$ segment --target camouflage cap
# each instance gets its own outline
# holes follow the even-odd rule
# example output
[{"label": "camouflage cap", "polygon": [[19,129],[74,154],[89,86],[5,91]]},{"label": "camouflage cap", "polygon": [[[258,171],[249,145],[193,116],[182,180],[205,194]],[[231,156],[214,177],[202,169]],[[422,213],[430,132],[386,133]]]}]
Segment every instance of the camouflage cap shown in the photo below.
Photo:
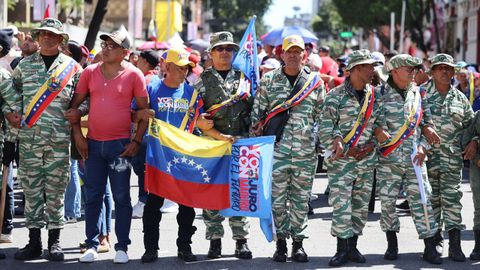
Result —
[{"label": "camouflage cap", "polygon": [[456,67],[456,65],[452,56],[451,56],[447,54],[441,53],[435,55],[429,59],[430,63],[431,63],[430,68],[432,68],[437,65],[443,64],[452,67]]},{"label": "camouflage cap", "polygon": [[377,62],[377,60],[373,58],[369,50],[362,49],[360,50],[356,50],[351,53],[348,57],[348,64],[345,69],[345,70],[349,71],[350,70],[354,67],[358,65],[365,64],[373,64]]},{"label": "camouflage cap", "polygon": [[385,68],[386,71],[389,72],[397,68],[405,66],[410,67],[416,67],[422,64],[422,60],[419,58],[406,54],[399,54],[393,57],[386,63]]},{"label": "camouflage cap", "polygon": [[58,20],[53,18],[45,18],[41,23],[39,28],[36,28],[31,31],[31,34],[33,39],[38,39],[39,32],[43,30],[45,31],[49,31],[55,34],[60,35],[63,37],[63,41],[61,42],[66,45],[69,39],[69,35],[63,31],[63,27],[62,23]]},{"label": "camouflage cap", "polygon": [[218,46],[223,45],[231,45],[235,47],[238,51],[239,47],[238,44],[234,43],[232,33],[225,31],[221,32],[219,32],[215,33],[210,36],[210,46],[208,50],[208,51],[212,51],[212,49]]}]

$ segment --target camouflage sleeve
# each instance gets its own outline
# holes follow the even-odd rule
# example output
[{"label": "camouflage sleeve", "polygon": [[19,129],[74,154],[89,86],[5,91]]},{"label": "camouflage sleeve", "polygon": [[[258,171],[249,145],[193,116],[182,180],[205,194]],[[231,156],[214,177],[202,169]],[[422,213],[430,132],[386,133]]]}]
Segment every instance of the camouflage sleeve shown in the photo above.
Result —
[{"label": "camouflage sleeve", "polygon": [[199,95],[203,97],[205,94],[206,90],[203,84],[203,82],[201,78],[197,78],[199,79],[193,84],[193,88],[198,91]]},{"label": "camouflage sleeve", "polygon": [[430,110],[430,106],[428,100],[425,96],[422,95],[421,99],[423,112],[423,116],[419,126],[422,127],[425,125],[431,126],[431,127],[435,129],[435,124],[434,126],[432,115]]},{"label": "camouflage sleeve", "polygon": [[330,147],[335,139],[339,137],[343,139],[343,136],[340,130],[338,125],[339,119],[339,113],[338,109],[341,96],[337,94],[337,91],[333,90],[326,95],[321,116],[321,121],[319,126],[318,135],[318,139],[320,143],[325,147]]},{"label": "camouflage sleeve", "polygon": [[267,112],[267,111],[269,104],[267,86],[271,84],[270,83],[269,76],[265,76],[265,77],[261,79],[259,89],[258,87],[257,92],[254,100],[253,103],[251,114],[251,121],[252,125],[254,125],[260,120],[264,117]]},{"label": "camouflage sleeve", "polygon": [[0,85],[0,94],[6,103],[5,106],[2,106],[2,110],[4,113],[13,112],[20,112],[22,109],[22,98],[21,94],[23,90],[22,87],[22,74],[21,70],[18,65],[17,68],[12,72],[12,77],[3,81]]},{"label": "camouflage sleeve", "polygon": [[316,91],[318,91],[319,94],[318,95],[314,109],[314,119],[318,126],[320,123],[322,118],[321,117],[322,112],[323,108],[323,104],[326,96],[326,91],[324,83],[322,82]]}]

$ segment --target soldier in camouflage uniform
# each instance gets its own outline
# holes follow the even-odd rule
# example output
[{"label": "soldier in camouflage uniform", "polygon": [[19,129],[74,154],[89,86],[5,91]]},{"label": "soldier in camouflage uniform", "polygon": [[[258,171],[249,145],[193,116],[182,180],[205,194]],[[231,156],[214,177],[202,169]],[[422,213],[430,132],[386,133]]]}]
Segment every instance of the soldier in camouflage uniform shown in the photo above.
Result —
[{"label": "soldier in camouflage uniform", "polygon": [[[286,238],[293,237],[292,253],[292,260],[299,262],[308,262],[308,257],[303,248],[303,241],[306,237],[308,202],[314,177],[317,161],[317,156],[315,146],[315,135],[313,129],[314,125],[319,123],[321,108],[325,94],[325,89],[320,78],[320,84],[300,103],[289,110],[289,117],[280,140],[275,146],[272,179],[272,208],[277,237],[276,250],[273,256],[273,261],[285,262],[287,258]],[[251,119],[253,123],[259,123],[272,108],[284,102],[292,91],[297,81],[311,72],[308,68],[303,66],[302,62],[305,52],[304,40],[299,36],[294,35],[284,38],[282,46],[282,58],[285,64],[281,67],[265,74],[260,83],[260,87],[255,98]],[[257,130],[252,130],[253,134],[258,134]]]},{"label": "soldier in camouflage uniform", "polygon": [[[8,83],[10,78],[10,73],[5,69],[0,67],[0,106],[2,106],[2,111],[0,111],[0,160],[2,160],[2,163],[6,163],[5,156],[1,154],[3,154],[4,131],[3,125],[8,124],[4,121],[3,112],[10,112],[10,107],[3,99],[5,87]],[[12,225],[12,220],[6,221],[10,218],[13,218],[13,208],[10,214],[6,211],[9,210],[8,204],[13,204],[13,181],[11,182],[9,181],[14,179],[9,177],[7,184],[7,196],[5,199],[5,211],[4,215],[3,224],[0,224],[2,228],[2,234],[7,230],[11,231]],[[0,30],[0,58],[4,57],[10,51],[12,40],[12,32]],[[5,255],[0,251],[0,259],[5,259]],[[2,171],[2,174],[11,173],[6,171]],[[14,102],[9,105],[13,106]],[[1,180],[0,183],[1,186]]]},{"label": "soldier in camouflage uniform", "polygon": [[[450,84],[454,74],[455,63],[451,55],[444,54],[437,54],[431,60],[431,70],[432,80],[426,84],[426,97],[433,120],[436,125],[441,139],[441,143],[434,145],[427,153],[428,158],[427,167],[429,179],[432,189],[431,201],[435,219],[439,226],[439,230],[436,235],[437,242],[444,240],[441,234],[442,224],[445,223],[445,229],[449,234],[449,257],[455,261],[465,261],[465,256],[461,250],[460,233],[465,227],[462,223],[461,213],[462,205],[460,201],[462,197],[460,186],[462,175],[463,159],[461,154],[461,136],[464,130],[468,128],[473,118],[473,111],[465,95]],[[477,141],[473,141],[467,148],[474,148],[470,152],[475,153]]]},{"label": "soldier in camouflage uniform", "polygon": [[[236,93],[239,86],[241,71],[233,68],[231,64],[233,57],[234,51],[238,50],[238,45],[234,43],[232,34],[228,32],[219,32],[213,34],[210,39],[210,45],[209,52],[213,62],[213,66],[204,70],[194,87],[202,97],[207,111],[211,107],[229,99]],[[221,109],[211,117],[214,122],[214,127],[228,140],[233,140],[233,137],[244,137],[248,136],[250,125],[250,113],[253,102],[253,97],[248,97],[247,99],[241,100],[231,106],[225,107]],[[210,246],[207,257],[212,258],[221,258],[221,239],[224,233],[222,222],[225,218],[216,210],[211,210],[203,209],[203,216],[206,227],[206,239],[210,241]],[[229,217],[229,223],[233,234],[233,238],[236,242],[235,256],[244,259],[252,259],[252,254],[248,247],[247,242],[249,234],[249,223],[246,217]]]},{"label": "soldier in camouflage uniform", "polygon": [[[475,243],[474,249],[472,251],[469,257],[472,260],[480,261],[480,150],[477,146],[477,150],[474,154],[473,158],[471,159],[469,171],[470,183],[472,194],[473,203],[474,209],[473,228]],[[478,147],[478,142],[480,134],[480,112],[477,111],[471,124],[464,133],[462,137],[462,146],[466,146],[472,141],[476,141]],[[465,149],[465,155],[469,154]],[[469,156],[465,158],[469,158]]]},{"label": "soldier in camouflage uniform", "polygon": [[[407,138],[387,156],[379,155],[377,170],[378,189],[381,202],[382,213],[380,221],[381,228],[387,234],[388,248],[384,256],[385,259],[392,260],[397,259],[398,249],[396,233],[400,231],[400,226],[395,205],[400,186],[403,180],[403,187],[407,194],[412,216],[420,239],[424,239],[425,247],[423,259],[434,264],[442,264],[441,256],[436,252],[434,237],[437,230],[437,224],[434,218],[431,203],[427,202],[424,213],[424,206],[421,200],[419,188],[411,156],[416,145],[417,153],[413,161],[421,167],[426,197],[430,195],[430,187],[427,176],[426,167],[423,162],[428,144],[425,138],[421,136],[420,128],[416,127],[410,137]],[[412,81],[417,66],[422,63],[421,59],[404,54],[400,54],[392,58],[385,66],[390,75],[385,86],[380,86],[385,118],[385,130],[394,140],[401,131],[402,127],[413,120],[409,116],[415,105],[415,100],[420,100],[425,108],[425,104],[418,87]],[[430,139],[433,125],[428,119],[429,112],[424,110],[424,116],[420,123],[421,130]],[[432,141],[437,144],[440,140],[435,136]],[[429,215],[426,222],[425,215]]]},{"label": "soldier in camouflage uniform", "polygon": [[[48,260],[60,261],[64,259],[64,255],[59,243],[60,230],[64,225],[64,193],[69,180],[70,162],[69,158],[70,126],[63,113],[68,109],[73,91],[73,81],[78,77],[73,77],[47,107],[36,123],[30,128],[24,125],[21,128],[19,135],[20,166],[18,176],[24,190],[26,203],[25,208],[26,225],[29,229],[29,242],[26,247],[16,252],[15,258],[21,260],[28,260],[40,257],[43,251],[42,246],[40,229],[46,225],[48,232]],[[41,50],[23,59],[15,69],[12,76],[12,83],[7,88],[8,94],[5,98],[7,102],[17,101],[12,110],[25,114],[30,103],[43,84],[48,80],[53,80],[51,76],[64,63],[73,60],[59,51],[60,44],[68,42],[68,35],[63,32],[61,23],[57,19],[47,18],[41,24],[39,28],[32,30],[32,37],[38,40]],[[16,121],[20,122],[18,115]]]},{"label": "soldier in camouflage uniform", "polygon": [[[360,50],[350,53],[346,69],[350,74],[343,84],[331,90],[325,98],[319,130],[319,142],[328,149],[332,148],[332,155],[324,160],[327,169],[330,189],[329,202],[333,209],[331,234],[337,238],[337,254],[329,261],[329,266],[341,266],[349,260],[360,263],[365,263],[365,258],[356,247],[358,237],[362,232],[368,217],[368,206],[371,195],[373,176],[373,169],[377,162],[377,156],[375,152],[376,141],[373,131],[377,126],[381,126],[383,119],[382,103],[377,101],[380,95],[370,83],[374,75],[374,66],[376,62],[368,50]],[[362,115],[362,107],[369,99],[372,110],[371,115],[366,124],[363,117],[359,119],[359,115]],[[355,137],[348,136],[363,126],[363,131],[359,136],[358,143],[352,146],[352,141]],[[367,113],[368,107],[364,106]],[[384,137],[382,142],[388,138]]]}]

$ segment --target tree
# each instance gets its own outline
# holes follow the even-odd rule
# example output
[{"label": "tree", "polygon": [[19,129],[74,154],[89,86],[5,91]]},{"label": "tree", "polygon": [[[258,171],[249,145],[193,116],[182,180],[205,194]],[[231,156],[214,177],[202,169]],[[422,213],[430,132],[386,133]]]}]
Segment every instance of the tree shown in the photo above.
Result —
[{"label": "tree", "polygon": [[[58,1],[60,9],[58,16],[59,20],[63,22],[67,22],[77,25],[81,19],[80,13],[79,12],[82,8],[84,4],[84,0],[60,0]],[[77,16],[75,17],[73,16],[75,11],[77,11]]]},{"label": "tree", "polygon": [[100,26],[107,11],[108,0],[98,0],[92,19],[89,25],[89,27],[85,41],[84,45],[90,50],[94,47],[97,35],[100,29]]},{"label": "tree", "polygon": [[208,10],[211,9],[213,17],[214,18],[208,21],[211,32],[226,31],[232,32],[236,40],[240,40],[242,37],[244,32],[248,25],[250,19],[253,15],[257,15],[256,26],[256,33],[265,33],[266,28],[263,22],[263,16],[267,11],[273,0],[257,0],[253,1],[249,0],[214,0],[212,1],[202,1],[204,5],[204,10]]},{"label": "tree", "polygon": [[[390,41],[388,37],[384,35],[379,31],[379,27],[386,25],[390,25],[390,13],[395,11],[396,17],[396,21],[399,25],[402,4],[402,0],[393,0],[389,1],[379,0],[372,0],[364,1],[360,4],[355,5],[349,0],[335,0],[333,3],[341,17],[344,24],[363,28],[365,32],[376,31],[379,39],[385,47],[390,47]],[[436,26],[437,20],[432,20],[430,14],[435,14],[435,5],[433,0],[406,0],[405,29],[409,31],[413,41],[417,43],[419,49],[426,53],[429,49],[429,44],[424,40],[423,33],[426,27],[425,22],[432,22]],[[394,47],[398,49],[399,33],[400,29],[396,27],[395,32],[396,42]],[[437,38],[437,50],[441,49]]]}]

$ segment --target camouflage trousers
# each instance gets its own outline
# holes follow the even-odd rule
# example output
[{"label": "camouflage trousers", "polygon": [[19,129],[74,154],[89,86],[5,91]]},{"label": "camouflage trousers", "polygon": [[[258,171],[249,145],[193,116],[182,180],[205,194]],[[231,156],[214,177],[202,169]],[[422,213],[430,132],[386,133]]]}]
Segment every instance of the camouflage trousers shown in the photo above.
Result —
[{"label": "camouflage trousers", "polygon": [[317,156],[305,157],[293,157],[275,153],[274,158],[272,177],[272,207],[274,222],[278,239],[286,239],[291,236],[294,240],[302,240],[307,237],[306,232],[308,217],[308,202],[310,195],[316,167],[317,160]]},{"label": "camouflage trousers", "polygon": [[[218,210],[210,210],[204,209],[202,214],[206,228],[206,240],[213,240],[223,238],[224,234],[224,229],[222,223],[226,218],[220,214]],[[248,220],[246,217],[238,216],[233,217],[229,217],[229,224],[232,231],[233,237],[234,240],[247,239],[249,238],[249,233],[250,225]]]},{"label": "camouflage trousers", "polygon": [[460,187],[462,176],[461,169],[455,169],[445,172],[440,172],[440,164],[434,164],[427,162],[428,174],[430,184],[432,188],[431,200],[434,216],[440,230],[445,223],[445,231],[448,231],[452,229],[457,229],[461,230],[465,229],[465,225],[462,224],[462,219],[461,212],[462,208],[461,199],[463,194]]},{"label": "camouflage trousers", "polygon": [[29,228],[41,228],[46,225],[48,229],[62,228],[64,225],[64,196],[66,187],[70,179],[70,165],[69,138],[63,143],[44,143],[37,141],[21,138],[19,146],[19,157],[20,155],[18,176],[25,195],[25,210],[26,226]]},{"label": "camouflage trousers", "polygon": [[475,162],[470,162],[470,170],[469,168],[470,176],[470,183],[472,194],[474,209],[473,230],[480,230],[480,167],[479,167],[475,164],[476,160],[473,161]]},{"label": "camouflage trousers", "polygon": [[[433,215],[431,201],[427,199],[426,212],[422,203],[418,184],[412,163],[404,163],[400,162],[395,164],[385,164],[380,162],[377,168],[378,194],[381,201],[381,212],[380,224],[383,232],[390,231],[400,232],[400,224],[396,209],[396,202],[399,192],[400,186],[403,181],[403,188],[406,194],[413,220],[420,239],[431,237],[436,233],[438,227]],[[430,198],[431,190],[426,171],[426,166],[423,165],[422,170],[425,193],[428,199]],[[427,228],[426,213],[430,229]]]},{"label": "camouflage trousers", "polygon": [[329,203],[332,207],[332,221],[331,234],[336,237],[347,239],[356,235],[360,235],[368,219],[368,207],[371,195],[373,179],[373,169],[362,170],[355,167],[356,163],[340,164],[339,165],[327,170],[330,190],[329,197]]}]

